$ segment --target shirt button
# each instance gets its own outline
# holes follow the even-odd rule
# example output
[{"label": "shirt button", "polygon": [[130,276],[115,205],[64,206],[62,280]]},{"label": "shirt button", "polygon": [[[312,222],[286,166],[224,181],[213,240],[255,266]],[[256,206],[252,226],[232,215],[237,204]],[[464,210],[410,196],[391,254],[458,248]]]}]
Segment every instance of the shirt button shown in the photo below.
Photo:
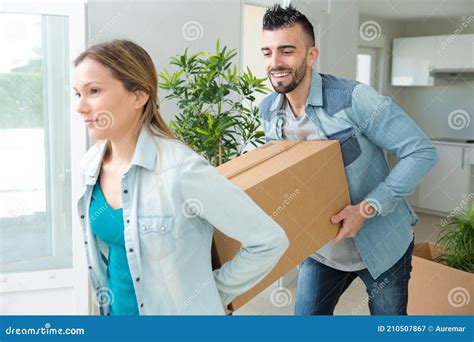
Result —
[{"label": "shirt button", "polygon": [[140,307],[143,308],[144,306],[143,302],[142,304],[141,302]]},{"label": "shirt button", "polygon": [[127,194],[128,192],[127,188],[126,190],[125,188],[124,193]]},{"label": "shirt button", "polygon": [[87,245],[89,243],[86,241],[83,242]]},{"label": "shirt button", "polygon": [[126,223],[130,223],[130,220],[128,219],[127,218]]},{"label": "shirt button", "polygon": [[129,251],[131,254],[133,252],[133,248],[130,248]]},{"label": "shirt button", "polygon": [[85,216],[83,215],[79,216],[82,218],[80,219],[84,219]]},{"label": "shirt button", "polygon": [[165,226],[161,226],[160,229],[162,231],[163,231],[167,228]]},{"label": "shirt button", "polygon": [[142,231],[146,231],[147,230],[147,226],[143,225],[142,224],[141,229]]},{"label": "shirt button", "polygon": [[136,280],[138,283],[140,281],[140,277],[137,277]]},{"label": "shirt button", "polygon": [[87,267],[90,269],[92,269],[92,266]]}]

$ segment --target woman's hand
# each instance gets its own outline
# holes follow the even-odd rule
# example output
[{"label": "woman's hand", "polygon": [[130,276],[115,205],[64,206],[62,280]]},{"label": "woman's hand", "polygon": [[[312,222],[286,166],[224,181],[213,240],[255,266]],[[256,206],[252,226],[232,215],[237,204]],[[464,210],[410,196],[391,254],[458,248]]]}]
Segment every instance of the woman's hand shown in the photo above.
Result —
[{"label": "woman's hand", "polygon": [[233,311],[228,308],[228,306],[224,306],[225,315],[232,315],[232,313]]}]

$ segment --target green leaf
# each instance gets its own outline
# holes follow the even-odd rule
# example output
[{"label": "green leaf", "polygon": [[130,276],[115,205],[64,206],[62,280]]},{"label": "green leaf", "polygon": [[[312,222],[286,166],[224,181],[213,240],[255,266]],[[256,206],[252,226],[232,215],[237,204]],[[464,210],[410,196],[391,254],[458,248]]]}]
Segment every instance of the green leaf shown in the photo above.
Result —
[{"label": "green leaf", "polygon": [[263,142],[264,135],[260,128],[260,121],[258,107],[254,105],[255,94],[269,92],[264,83],[265,79],[257,79],[248,67],[239,76],[235,59],[238,49],[230,49],[226,46],[221,47],[220,40],[216,40],[216,52],[210,53],[202,51],[189,55],[189,49],[185,49],[183,54],[171,57],[169,68],[165,68],[160,74],[160,88],[167,90],[165,100],[174,100],[177,110],[175,118],[170,122],[170,126],[177,136],[188,144],[214,165],[220,162],[216,159],[219,143],[222,148],[222,161],[227,161],[239,155],[248,143],[256,147]]}]

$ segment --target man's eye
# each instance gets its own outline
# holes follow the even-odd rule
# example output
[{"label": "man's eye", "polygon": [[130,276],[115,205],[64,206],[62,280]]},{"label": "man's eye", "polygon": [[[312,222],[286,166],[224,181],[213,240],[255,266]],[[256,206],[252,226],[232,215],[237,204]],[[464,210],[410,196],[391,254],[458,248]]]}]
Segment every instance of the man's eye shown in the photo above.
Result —
[{"label": "man's eye", "polygon": [[283,54],[286,55],[292,54],[293,51],[283,51]]}]

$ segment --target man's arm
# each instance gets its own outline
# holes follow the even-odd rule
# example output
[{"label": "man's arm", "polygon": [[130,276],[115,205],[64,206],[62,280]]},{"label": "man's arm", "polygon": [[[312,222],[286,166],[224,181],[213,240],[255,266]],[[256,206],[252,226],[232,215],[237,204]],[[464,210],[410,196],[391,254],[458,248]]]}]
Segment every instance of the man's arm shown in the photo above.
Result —
[{"label": "man's arm", "polygon": [[381,215],[385,215],[393,211],[400,200],[412,194],[425,176],[438,161],[438,154],[432,142],[407,114],[388,97],[379,94],[372,88],[364,84],[360,84],[354,88],[352,99],[352,111],[353,119],[357,122],[360,133],[365,135],[370,141],[399,158],[400,160],[385,179],[378,186],[364,197],[377,211]]},{"label": "man's arm", "polygon": [[373,143],[396,156],[400,159],[396,166],[391,170],[387,177],[365,196],[364,200],[355,205],[349,205],[330,219],[334,223],[343,222],[342,227],[336,237],[336,241],[349,237],[354,237],[363,225],[366,219],[377,214],[386,215],[393,211],[399,201],[413,193],[423,178],[432,168],[438,160],[438,155],[434,146],[430,140],[402,109],[397,106],[389,97],[383,96],[367,85],[359,84],[354,89],[352,97],[352,118],[357,124],[356,134],[363,134]]}]

